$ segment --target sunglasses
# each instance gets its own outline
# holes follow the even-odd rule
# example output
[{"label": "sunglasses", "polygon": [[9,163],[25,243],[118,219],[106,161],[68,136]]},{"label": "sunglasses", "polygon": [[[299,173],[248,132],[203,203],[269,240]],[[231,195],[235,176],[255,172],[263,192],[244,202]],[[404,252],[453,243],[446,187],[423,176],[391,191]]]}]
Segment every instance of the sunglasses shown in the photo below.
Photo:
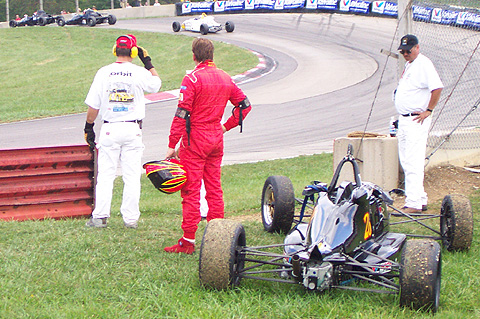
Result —
[{"label": "sunglasses", "polygon": [[411,50],[400,50],[399,52],[403,55],[404,54],[411,54]]}]

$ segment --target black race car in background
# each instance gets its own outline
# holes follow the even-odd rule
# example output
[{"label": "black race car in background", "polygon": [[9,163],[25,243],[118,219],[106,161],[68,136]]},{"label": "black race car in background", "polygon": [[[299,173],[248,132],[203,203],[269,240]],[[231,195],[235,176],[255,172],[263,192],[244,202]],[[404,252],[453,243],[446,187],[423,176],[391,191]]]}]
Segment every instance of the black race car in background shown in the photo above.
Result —
[{"label": "black race car in background", "polygon": [[61,26],[65,24],[65,20],[63,16],[59,15],[57,16],[53,16],[49,14],[42,10],[36,12],[31,16],[26,16],[20,20],[11,20],[8,25],[13,28],[20,26],[32,26],[36,25],[43,26],[48,25],[46,24],[56,23]]},{"label": "black race car in background", "polygon": [[[95,25],[108,22],[109,25],[114,25],[116,22],[116,16],[112,14],[104,15],[98,12],[91,9],[86,9],[83,14],[75,14],[71,19],[66,21],[64,24],[71,25],[87,25],[91,27],[95,26]],[[63,25],[58,24],[62,27]]]}]

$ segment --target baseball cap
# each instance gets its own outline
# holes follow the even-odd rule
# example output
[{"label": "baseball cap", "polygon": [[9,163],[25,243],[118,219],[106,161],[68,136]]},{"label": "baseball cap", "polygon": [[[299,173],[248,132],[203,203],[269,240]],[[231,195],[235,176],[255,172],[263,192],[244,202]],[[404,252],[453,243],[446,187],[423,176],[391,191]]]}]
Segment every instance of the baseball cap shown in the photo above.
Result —
[{"label": "baseball cap", "polygon": [[398,48],[398,50],[409,50],[413,47],[419,43],[417,37],[414,35],[408,34],[404,36],[403,36],[400,41],[400,45]]},{"label": "baseball cap", "polygon": [[130,34],[126,35],[123,35],[117,38],[116,43],[117,48],[121,48],[130,49],[137,46],[137,44],[136,37]]}]

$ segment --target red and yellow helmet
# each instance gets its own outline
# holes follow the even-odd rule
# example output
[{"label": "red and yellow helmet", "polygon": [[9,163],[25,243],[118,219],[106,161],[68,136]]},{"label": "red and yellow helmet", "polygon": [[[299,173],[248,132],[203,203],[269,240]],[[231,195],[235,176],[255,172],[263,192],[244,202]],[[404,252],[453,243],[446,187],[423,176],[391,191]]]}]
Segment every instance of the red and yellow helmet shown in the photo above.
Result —
[{"label": "red and yellow helmet", "polygon": [[168,159],[170,160],[153,161],[148,162],[143,165],[143,167],[146,171],[147,176],[155,187],[160,191],[167,194],[171,194],[176,192],[182,189],[184,185],[187,180],[187,175],[185,170],[183,166],[177,160],[173,159]]}]

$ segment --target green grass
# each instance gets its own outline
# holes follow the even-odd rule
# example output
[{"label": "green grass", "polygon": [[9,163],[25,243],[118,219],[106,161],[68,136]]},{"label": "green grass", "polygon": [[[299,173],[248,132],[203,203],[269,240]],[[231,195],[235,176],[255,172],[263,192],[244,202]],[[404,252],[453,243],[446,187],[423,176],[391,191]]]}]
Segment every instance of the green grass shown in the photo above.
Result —
[{"label": "green grass", "polygon": [[[28,119],[84,112],[86,108],[84,100],[96,72],[100,67],[115,61],[112,51],[113,44],[118,36],[133,31],[102,28],[92,28],[73,26],[62,27],[50,26],[46,27],[24,27],[0,29],[0,40],[2,47],[0,51],[0,77],[4,81],[0,87],[0,122],[9,122]],[[134,31],[139,45],[147,49],[162,80],[162,91],[179,88],[182,79],[186,70],[194,68],[191,50],[192,38],[186,36]],[[231,45],[216,42],[214,62],[231,75],[239,74],[255,66],[258,62],[258,58],[248,51]],[[141,61],[137,58],[134,63],[141,65]]]},{"label": "green grass", "polygon": [[[471,251],[459,253],[443,252],[441,307],[436,315],[399,308],[398,296],[335,290],[319,293],[309,293],[301,286],[276,283],[244,280],[239,288],[225,291],[216,291],[203,288],[198,279],[198,252],[191,256],[164,253],[163,248],[174,243],[181,235],[181,201],[179,194],[167,195],[158,192],[147,179],[142,178],[141,217],[138,230],[125,229],[119,212],[121,197],[121,180],[116,181],[112,215],[107,229],[84,229],[85,220],[53,220],[18,222],[0,222],[0,318],[270,318],[478,318],[480,297],[477,290],[480,284],[478,275],[480,247],[480,236],[475,234]],[[283,236],[264,232],[259,218],[261,190],[267,176],[280,174],[291,177],[297,196],[313,179],[330,183],[332,173],[332,154],[322,154],[289,159],[228,166],[223,167],[222,177],[226,206],[226,217],[244,221],[248,245],[283,242]],[[475,223],[479,223],[480,191],[470,197],[474,208]],[[201,221],[197,237],[197,250],[206,224]]]}]

